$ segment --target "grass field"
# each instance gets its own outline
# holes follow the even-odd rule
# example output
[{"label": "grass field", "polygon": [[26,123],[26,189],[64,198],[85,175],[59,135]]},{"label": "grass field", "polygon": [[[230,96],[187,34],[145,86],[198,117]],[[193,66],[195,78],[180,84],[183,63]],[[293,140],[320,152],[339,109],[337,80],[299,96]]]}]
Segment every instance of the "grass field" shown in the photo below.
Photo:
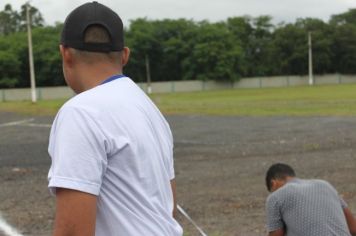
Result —
[{"label": "grass field", "polygon": [[[165,114],[191,114],[214,115],[241,116],[341,116],[351,116],[356,115],[356,85],[333,85],[329,86],[301,87],[278,88],[248,89],[186,93],[156,94],[151,95],[154,101]],[[8,102],[0,103],[0,111],[11,111],[32,114],[53,115],[66,100],[54,100],[52,101],[41,101],[35,105],[28,102]]]}]

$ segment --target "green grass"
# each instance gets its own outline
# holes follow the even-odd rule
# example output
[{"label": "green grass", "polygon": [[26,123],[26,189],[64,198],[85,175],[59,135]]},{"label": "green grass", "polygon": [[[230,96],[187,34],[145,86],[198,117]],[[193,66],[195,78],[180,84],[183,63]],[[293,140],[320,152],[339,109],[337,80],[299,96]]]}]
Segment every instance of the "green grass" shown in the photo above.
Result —
[{"label": "green grass", "polygon": [[0,102],[0,111],[4,111],[20,113],[24,114],[37,115],[52,115],[56,114],[59,109],[64,103],[66,100],[61,99],[63,100],[57,100],[39,101],[35,104],[33,104],[29,101],[13,102]]},{"label": "green grass", "polygon": [[246,89],[192,93],[161,94],[153,95],[153,99],[163,112],[167,114],[194,114],[217,115],[250,116],[349,116],[356,115],[356,85],[335,85],[331,86],[300,87],[257,89]]},{"label": "green grass", "polygon": [[[356,115],[356,85],[333,85],[331,86],[299,87],[279,88],[251,89],[245,89],[218,91],[214,91],[187,93],[155,94],[151,97],[164,114],[191,114],[214,115],[243,116],[352,116]],[[8,102],[0,103],[0,111],[8,111],[39,115],[53,115],[66,100],[54,100],[52,101],[41,101],[34,105],[29,102]]]}]

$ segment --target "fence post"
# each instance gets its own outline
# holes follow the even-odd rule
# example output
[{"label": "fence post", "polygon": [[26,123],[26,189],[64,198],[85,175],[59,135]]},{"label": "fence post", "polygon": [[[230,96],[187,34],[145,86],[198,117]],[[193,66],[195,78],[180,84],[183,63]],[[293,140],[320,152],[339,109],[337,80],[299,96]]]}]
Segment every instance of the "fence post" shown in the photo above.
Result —
[{"label": "fence post", "polygon": [[262,88],[262,79],[263,78],[259,77],[259,88]]}]

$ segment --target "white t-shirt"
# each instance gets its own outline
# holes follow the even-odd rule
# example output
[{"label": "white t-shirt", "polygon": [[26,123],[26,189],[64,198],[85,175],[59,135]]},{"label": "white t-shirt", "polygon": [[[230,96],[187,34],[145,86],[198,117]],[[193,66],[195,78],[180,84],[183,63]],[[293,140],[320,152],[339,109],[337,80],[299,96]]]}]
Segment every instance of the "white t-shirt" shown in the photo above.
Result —
[{"label": "white t-shirt", "polygon": [[92,194],[97,196],[96,236],[182,236],[182,228],[172,216],[173,206],[173,197],[170,182],[174,177],[173,156],[173,138],[168,124],[158,109],[140,88],[130,78],[124,77],[101,85],[79,94],[63,105],[56,117],[50,134],[49,151],[52,161],[48,176],[50,191],[54,193],[56,187],[72,189]]}]

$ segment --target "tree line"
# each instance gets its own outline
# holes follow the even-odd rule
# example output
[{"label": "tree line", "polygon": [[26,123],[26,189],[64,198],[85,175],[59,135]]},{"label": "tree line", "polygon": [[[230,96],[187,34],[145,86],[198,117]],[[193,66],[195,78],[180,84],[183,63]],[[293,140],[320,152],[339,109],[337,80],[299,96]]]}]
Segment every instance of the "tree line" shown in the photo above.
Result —
[{"label": "tree line", "polygon": [[[308,73],[308,32],[312,32],[313,42],[314,72],[318,74],[333,73],[356,74],[356,9],[351,9],[344,13],[332,16],[328,22],[313,18],[301,18],[292,23],[273,24],[270,16],[251,17],[247,16],[231,17],[224,21],[214,23],[206,21],[197,22],[185,19],[178,19],[150,20],[143,18],[132,20],[129,26],[125,28],[125,43],[131,50],[131,56],[129,64],[125,68],[124,73],[138,82],[146,82],[146,57],[149,61],[152,81],[203,80],[236,80],[242,77],[269,76],[274,75],[303,75]],[[0,88],[28,87],[30,82],[29,75],[25,6],[16,12],[8,3],[0,13]],[[62,73],[61,60],[58,49],[59,37],[62,27],[62,23],[46,26],[40,11],[31,5],[30,12],[32,17],[34,59],[35,63],[36,79],[37,86],[57,86],[65,84]]]}]

